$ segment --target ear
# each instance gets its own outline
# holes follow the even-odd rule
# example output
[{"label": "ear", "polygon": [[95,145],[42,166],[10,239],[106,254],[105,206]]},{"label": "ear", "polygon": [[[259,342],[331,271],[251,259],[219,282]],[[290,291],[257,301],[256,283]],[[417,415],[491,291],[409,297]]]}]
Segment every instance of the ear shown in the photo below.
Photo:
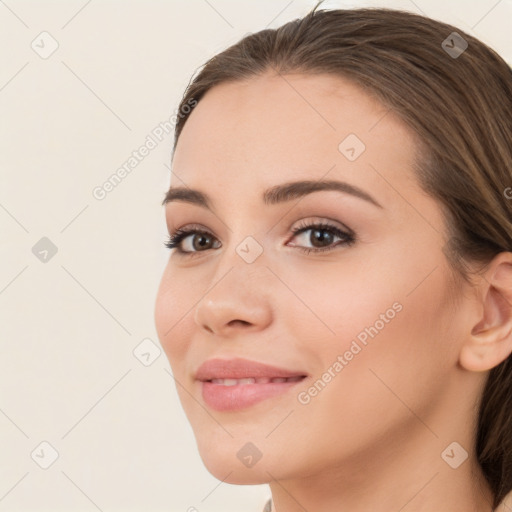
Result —
[{"label": "ear", "polygon": [[462,346],[459,358],[460,364],[466,369],[472,371],[484,371],[489,370],[498,365],[512,353],[512,252],[502,252],[494,258],[481,278],[478,296],[478,317],[470,333]]}]

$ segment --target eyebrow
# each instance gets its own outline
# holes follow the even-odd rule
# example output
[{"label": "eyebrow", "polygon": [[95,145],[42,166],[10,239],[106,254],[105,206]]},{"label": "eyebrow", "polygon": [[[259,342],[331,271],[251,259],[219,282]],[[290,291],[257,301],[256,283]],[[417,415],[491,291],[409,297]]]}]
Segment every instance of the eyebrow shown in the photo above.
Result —
[{"label": "eyebrow", "polygon": [[[264,192],[262,198],[265,205],[272,205],[289,201],[296,198],[303,197],[314,192],[321,191],[336,191],[352,195],[368,202],[379,208],[383,208],[381,204],[369,194],[363,190],[355,186],[345,182],[333,180],[323,180],[321,181],[301,181],[289,182],[274,186],[268,189]],[[211,200],[207,194],[198,190],[185,187],[171,187],[167,192],[162,203],[162,206],[175,201],[181,201],[197,205],[213,211]]]}]

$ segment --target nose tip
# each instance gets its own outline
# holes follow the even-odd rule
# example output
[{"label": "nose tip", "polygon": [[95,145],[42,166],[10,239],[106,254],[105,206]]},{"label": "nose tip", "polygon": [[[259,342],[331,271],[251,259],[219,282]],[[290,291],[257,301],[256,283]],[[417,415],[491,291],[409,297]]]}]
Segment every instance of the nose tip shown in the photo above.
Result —
[{"label": "nose tip", "polygon": [[208,298],[203,300],[197,305],[195,313],[195,324],[206,332],[213,335],[225,336],[234,335],[241,330],[245,332],[264,329],[272,322],[272,313],[268,298],[265,293],[247,295],[245,290],[240,293],[240,289],[221,290],[220,287],[209,294]]}]

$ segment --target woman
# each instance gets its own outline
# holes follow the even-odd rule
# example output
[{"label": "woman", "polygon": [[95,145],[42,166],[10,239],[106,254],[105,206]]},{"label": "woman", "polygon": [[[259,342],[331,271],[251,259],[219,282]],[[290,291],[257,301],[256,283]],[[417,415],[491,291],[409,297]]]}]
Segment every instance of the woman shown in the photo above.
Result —
[{"label": "woman", "polygon": [[192,425],[202,459],[213,476],[232,484],[270,484],[272,500],[265,509],[280,512],[311,511],[495,511],[512,486],[512,71],[488,46],[455,27],[407,12],[384,9],[320,10],[318,4],[308,15],[276,29],[254,33],[209,60],[189,85],[182,100],[175,132],[172,184],[164,200],[172,252],[157,295],[155,317],[158,334],[172,368],[182,405]]}]

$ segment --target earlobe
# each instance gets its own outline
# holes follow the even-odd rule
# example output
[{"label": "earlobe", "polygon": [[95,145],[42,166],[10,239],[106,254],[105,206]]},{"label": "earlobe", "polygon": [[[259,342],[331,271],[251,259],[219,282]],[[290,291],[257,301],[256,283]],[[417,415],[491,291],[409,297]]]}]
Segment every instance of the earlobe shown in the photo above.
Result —
[{"label": "earlobe", "polygon": [[470,333],[461,348],[459,362],[466,369],[472,371],[487,371],[497,366],[512,353],[512,252],[502,252],[495,257],[482,277],[479,309],[480,313]]}]

